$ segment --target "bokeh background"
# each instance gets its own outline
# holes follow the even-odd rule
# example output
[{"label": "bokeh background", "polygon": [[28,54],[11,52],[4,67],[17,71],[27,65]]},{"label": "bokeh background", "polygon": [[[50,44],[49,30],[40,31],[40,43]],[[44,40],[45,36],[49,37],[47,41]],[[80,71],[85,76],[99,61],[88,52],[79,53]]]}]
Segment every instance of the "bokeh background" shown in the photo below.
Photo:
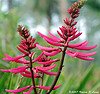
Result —
[{"label": "bokeh background", "polygon": [[[17,66],[17,64],[6,62],[1,59],[3,58],[5,53],[7,53],[13,56],[20,54],[16,48],[16,47],[20,41],[20,38],[16,30],[17,30],[17,26],[20,24],[25,26],[29,29],[32,36],[36,38],[36,41],[39,41],[41,45],[46,45],[42,39],[37,35],[37,31],[39,31],[45,34],[48,34],[48,31],[52,31],[55,35],[57,30],[59,30],[59,27],[63,25],[63,20],[67,15],[68,17],[67,11],[68,7],[77,0],[0,0],[0,68],[9,68]],[[76,42],[81,41],[87,40],[89,41],[89,45],[93,45],[97,44],[98,45],[96,49],[94,50],[98,53],[94,56],[95,60],[91,62],[87,61],[84,61],[66,56],[65,60],[64,65],[63,71],[59,80],[58,83],[62,83],[62,87],[56,91],[53,91],[52,94],[72,94],[71,90],[72,91],[75,91],[99,92],[98,94],[100,94],[100,4],[100,0],[87,0],[86,4],[84,6],[81,10],[80,15],[77,20],[78,22],[77,27],[79,31],[83,32],[83,36],[82,34],[81,37],[76,40]],[[21,78],[20,75],[16,76],[8,73],[4,73],[0,72],[0,94],[9,94],[4,92],[6,88],[10,89],[14,89],[17,87],[18,83]],[[48,85],[50,84],[53,78],[50,78],[46,77],[45,80],[45,84]],[[24,83],[23,85],[30,83],[30,80],[24,79]],[[77,94],[81,94],[82,93],[78,92]],[[45,92],[41,93],[45,94]],[[60,57],[60,56],[61,55],[57,56]]]}]

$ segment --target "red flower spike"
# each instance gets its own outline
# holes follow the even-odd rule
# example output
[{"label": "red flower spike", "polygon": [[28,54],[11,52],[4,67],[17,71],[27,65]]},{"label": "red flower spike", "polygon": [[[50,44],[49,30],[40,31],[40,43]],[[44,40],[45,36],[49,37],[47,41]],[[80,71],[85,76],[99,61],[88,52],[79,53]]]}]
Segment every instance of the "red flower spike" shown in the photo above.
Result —
[{"label": "red flower spike", "polygon": [[22,37],[24,38],[28,38],[30,36],[29,31],[29,30],[24,27],[20,25],[19,25],[17,30]]},{"label": "red flower spike", "polygon": [[7,90],[6,88],[6,92],[14,93],[18,93],[23,91],[31,87],[29,86],[24,86],[26,87],[19,88],[15,90]]}]

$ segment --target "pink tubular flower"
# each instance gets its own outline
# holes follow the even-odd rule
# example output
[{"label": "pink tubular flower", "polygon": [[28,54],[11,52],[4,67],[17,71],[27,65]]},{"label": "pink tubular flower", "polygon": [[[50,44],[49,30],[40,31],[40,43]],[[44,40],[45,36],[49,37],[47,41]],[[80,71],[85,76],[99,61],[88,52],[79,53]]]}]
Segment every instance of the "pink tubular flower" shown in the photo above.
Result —
[{"label": "pink tubular flower", "polygon": [[61,39],[54,35],[50,32],[49,33],[50,37],[56,41],[57,42],[61,42]]},{"label": "pink tubular flower", "polygon": [[43,73],[51,76],[56,76],[57,74],[57,72],[52,72],[46,71],[42,69],[37,70]]},{"label": "pink tubular flower", "polygon": [[[31,78],[32,76],[31,72],[30,72],[27,70],[23,71],[25,72],[20,72],[21,75],[28,78]],[[36,73],[34,73],[34,78],[39,78],[40,76]]]},{"label": "pink tubular flower", "polygon": [[80,32],[78,33],[71,36],[73,37],[69,37],[68,40],[69,41],[71,41],[79,37],[82,33]]},{"label": "pink tubular flower", "polygon": [[56,40],[54,39],[56,38],[49,38],[48,36],[41,34],[43,33],[38,32],[39,35],[50,44],[56,46],[62,46],[62,43],[60,43]]},{"label": "pink tubular flower", "polygon": [[75,49],[82,50],[89,50],[93,49],[97,47],[97,45],[91,46],[85,46],[81,45],[83,46],[75,47]]},{"label": "pink tubular flower", "polygon": [[12,57],[7,54],[5,54],[5,58],[3,58],[3,60],[8,61],[14,61],[15,62],[20,59],[24,57],[25,57],[25,55],[21,55],[14,57]]},{"label": "pink tubular flower", "polygon": [[43,56],[43,51],[38,57],[33,60],[32,61],[32,62],[36,62],[37,61]]},{"label": "pink tubular flower", "polygon": [[26,56],[22,55],[14,57],[12,57],[7,54],[5,54],[5,58],[3,58],[3,60],[11,62],[14,62],[24,64],[28,64],[30,62],[28,61],[24,58]]},{"label": "pink tubular flower", "polygon": [[96,54],[96,52],[86,53],[79,52],[75,52],[68,50],[67,49],[66,54],[67,54],[72,57],[76,57],[80,59],[87,60],[94,60],[94,58],[90,58],[90,56],[92,56]]},{"label": "pink tubular flower", "polygon": [[[38,86],[38,88],[46,90],[50,90],[50,86]],[[62,85],[58,85],[54,87],[53,90],[59,89],[58,88]]]},{"label": "pink tubular flower", "polygon": [[18,93],[23,91],[31,87],[29,86],[24,86],[26,87],[19,88],[15,90],[7,90],[6,88],[6,92],[14,93]]},{"label": "pink tubular flower", "polygon": [[68,44],[69,49],[70,48],[73,48],[81,46],[84,44],[86,45],[88,42],[86,41],[83,42],[74,44]]},{"label": "pink tubular flower", "polygon": [[53,60],[49,60],[44,62],[38,61],[39,64],[48,65],[49,64],[50,65],[55,62],[59,61],[59,59],[55,59]]},{"label": "pink tubular flower", "polygon": [[48,56],[54,56],[62,51],[60,50],[62,49],[58,49],[58,50],[50,52],[43,51],[44,54]]},{"label": "pink tubular flower", "polygon": [[36,44],[36,48],[37,46],[40,50],[47,51],[54,51],[59,50],[57,48],[47,47],[40,46],[39,44]]},{"label": "pink tubular flower", "polygon": [[33,89],[32,85],[29,90],[30,91],[24,92],[22,93],[24,94],[31,94],[31,93]]},{"label": "pink tubular flower", "polygon": [[0,69],[1,71],[6,72],[10,72],[15,74],[18,73],[24,72],[28,67],[26,66],[21,66],[17,68],[7,69],[9,70],[5,69]]},{"label": "pink tubular flower", "polygon": [[55,65],[57,64],[53,64],[53,65],[45,67],[38,66],[34,68],[37,70],[40,70],[47,71],[52,69],[57,66]]},{"label": "pink tubular flower", "polygon": [[19,46],[17,46],[17,49],[24,54],[30,54],[28,52],[23,49]]},{"label": "pink tubular flower", "polygon": [[68,44],[68,47],[71,48],[79,50],[89,50],[93,49],[97,47],[97,45],[91,46],[87,46],[88,42],[86,41],[83,42],[75,44]]}]

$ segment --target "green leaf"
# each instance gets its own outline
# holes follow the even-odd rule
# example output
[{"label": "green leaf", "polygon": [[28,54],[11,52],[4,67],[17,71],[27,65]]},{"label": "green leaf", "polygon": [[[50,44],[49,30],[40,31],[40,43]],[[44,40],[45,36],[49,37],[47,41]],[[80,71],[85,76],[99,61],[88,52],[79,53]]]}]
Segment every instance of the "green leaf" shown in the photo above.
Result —
[{"label": "green leaf", "polygon": [[83,75],[81,82],[78,87],[75,91],[79,91],[84,89],[90,78],[93,72],[94,65],[92,63],[88,68]]}]

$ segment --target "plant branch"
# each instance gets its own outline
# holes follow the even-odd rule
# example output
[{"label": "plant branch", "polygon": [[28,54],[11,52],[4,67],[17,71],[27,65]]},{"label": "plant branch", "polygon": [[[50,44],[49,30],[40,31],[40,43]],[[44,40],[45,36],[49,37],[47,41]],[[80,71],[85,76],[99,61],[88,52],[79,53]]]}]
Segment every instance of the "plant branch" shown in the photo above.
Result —
[{"label": "plant branch", "polygon": [[50,94],[50,93],[53,89],[57,82],[62,70],[64,61],[65,56],[65,52],[67,48],[67,47],[68,46],[64,47],[62,54],[61,62],[59,68],[57,75],[55,78],[55,79],[50,89],[46,94]]},{"label": "plant branch", "polygon": [[[34,87],[35,87],[35,85],[34,73],[32,69],[32,61],[31,57],[29,57],[30,59],[30,68],[32,79],[32,83]],[[35,88],[34,89],[34,93],[37,94],[36,88]]]},{"label": "plant branch", "polygon": [[[29,65],[31,74],[32,78],[31,76],[33,86],[34,88],[34,93],[37,94],[37,92],[35,86],[36,88],[35,84],[34,73],[34,71],[32,69],[32,59],[33,58],[29,57],[30,62]],[[31,53],[30,49],[29,48],[28,51],[30,55]],[[28,43],[27,42],[28,47],[29,47]],[[25,40],[27,41],[27,39]]]}]

